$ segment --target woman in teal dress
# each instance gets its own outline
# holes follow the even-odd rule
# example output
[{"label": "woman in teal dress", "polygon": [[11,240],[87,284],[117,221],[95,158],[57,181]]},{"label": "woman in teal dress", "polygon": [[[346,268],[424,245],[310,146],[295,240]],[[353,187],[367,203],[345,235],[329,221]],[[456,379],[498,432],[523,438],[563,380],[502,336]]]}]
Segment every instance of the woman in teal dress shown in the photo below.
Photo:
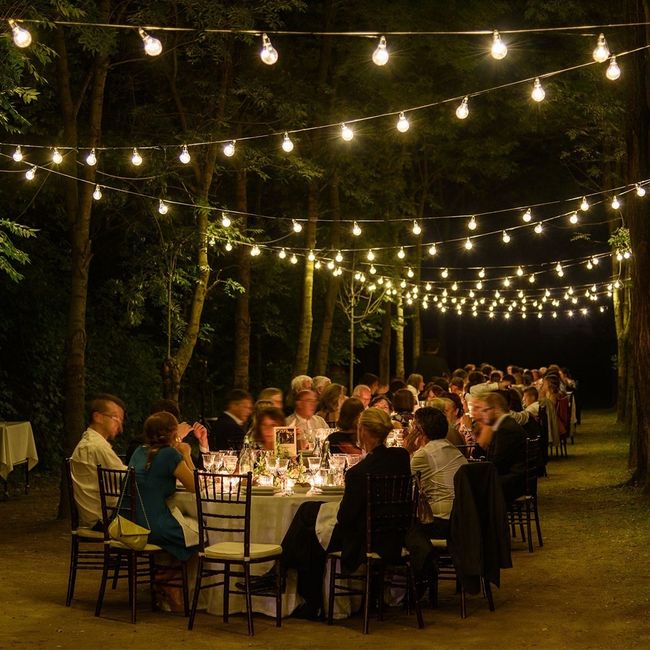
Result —
[{"label": "woman in teal dress", "polygon": [[193,476],[194,466],[191,459],[190,446],[180,441],[178,434],[178,422],[172,414],[163,411],[150,416],[144,423],[144,435],[145,443],[134,452],[129,465],[135,469],[137,485],[147,517],[141,511],[141,503],[137,506],[139,524],[150,528],[149,542],[160,546],[180,561],[188,560],[197,550],[196,546],[186,546],[182,527],[169,510],[166,501],[176,490],[177,478],[189,492],[195,493]]}]

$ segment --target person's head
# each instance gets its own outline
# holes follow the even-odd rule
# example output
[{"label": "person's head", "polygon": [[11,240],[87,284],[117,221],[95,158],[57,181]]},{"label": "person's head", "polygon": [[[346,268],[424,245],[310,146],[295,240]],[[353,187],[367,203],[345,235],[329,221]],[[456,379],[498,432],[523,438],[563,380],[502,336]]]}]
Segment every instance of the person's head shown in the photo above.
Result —
[{"label": "person's head", "polygon": [[424,387],[421,393],[421,399],[426,402],[427,401],[433,399],[438,396],[442,389],[438,386],[432,382],[428,382]]},{"label": "person's head", "polygon": [[441,391],[446,393],[449,389],[449,382],[446,378],[437,376],[439,377],[433,377],[432,379],[432,383],[437,386],[440,387]]},{"label": "person's head", "polygon": [[376,447],[384,443],[388,435],[393,428],[392,422],[388,414],[381,409],[374,407],[369,407],[362,412],[358,422],[358,434],[360,446],[367,451],[370,451]]},{"label": "person's head", "polygon": [[533,381],[533,377],[531,373],[529,372],[525,372],[520,376],[522,377],[521,382],[523,386],[527,387],[532,385]]},{"label": "person's head", "polygon": [[547,372],[544,376],[542,383],[542,391],[545,395],[549,395],[554,396],[558,394],[560,389],[560,383],[559,376]]},{"label": "person's head", "polygon": [[318,404],[318,410],[327,413],[338,413],[342,403],[345,399],[346,388],[340,384],[334,383],[326,387],[320,397]]},{"label": "person's head", "polygon": [[502,379],[502,372],[498,370],[494,370],[490,375],[490,379],[489,377],[490,382],[494,382],[497,383],[501,381]]},{"label": "person's head", "polygon": [[372,395],[370,387],[364,384],[360,384],[355,387],[353,391],[352,396],[357,398],[361,400],[365,408],[369,405]]},{"label": "person's head", "polygon": [[465,369],[461,368],[457,368],[452,374],[452,378],[460,377],[464,381],[467,377],[468,373]]},{"label": "person's head", "polygon": [[282,410],[274,406],[263,406],[261,407],[256,407],[254,418],[254,423],[252,429],[252,439],[265,449],[274,450],[274,428],[285,426],[285,418]]},{"label": "person's head", "polygon": [[515,384],[515,379],[513,375],[509,374],[505,374],[502,379],[502,383],[505,387],[509,387]]},{"label": "person's head", "polygon": [[[455,414],[455,404],[450,400],[442,397],[438,397],[432,400],[429,400],[424,408],[433,408],[444,413],[448,423],[451,424],[455,423],[456,419]],[[421,409],[415,412],[417,414]]]},{"label": "person's head", "polygon": [[393,406],[391,400],[385,395],[378,395],[371,400],[370,406],[382,409],[389,414],[393,412]]},{"label": "person's head", "polygon": [[160,411],[149,416],[145,421],[143,428],[143,435],[145,443],[153,449],[159,449],[163,447],[172,446],[176,441],[178,426],[178,421],[174,415],[166,411]]},{"label": "person's head", "polygon": [[424,387],[424,379],[422,375],[417,373],[414,373],[408,376],[407,385],[413,386],[419,393]]},{"label": "person's head", "polygon": [[524,407],[527,407],[538,401],[539,396],[537,388],[531,386],[524,389],[523,394],[522,400]]},{"label": "person's head", "polygon": [[494,370],[494,367],[490,364],[486,363],[482,363],[480,367],[480,371],[482,372],[485,377],[489,377]]},{"label": "person's head", "polygon": [[532,377],[535,382],[539,380],[541,376],[540,373],[541,372],[537,369],[531,369],[530,374],[531,372]]},{"label": "person's head", "polygon": [[444,395],[444,398],[451,401],[454,406],[454,422],[464,415],[464,410],[463,403],[460,396],[453,392],[449,392]]},{"label": "person's head", "polygon": [[307,419],[311,418],[316,411],[317,403],[317,396],[315,392],[311,390],[302,390],[296,395],[295,406],[295,413],[302,418]]},{"label": "person's head", "polygon": [[320,397],[327,386],[331,384],[330,378],[323,376],[317,376],[312,379],[312,388],[317,394]]},{"label": "person's head", "polygon": [[264,401],[270,401],[276,408],[283,409],[283,393],[281,389],[274,387],[269,387],[264,389],[259,393],[257,402]]},{"label": "person's head", "polygon": [[483,421],[491,426],[495,424],[498,419],[509,411],[505,397],[503,395],[496,392],[489,392],[483,398],[484,405],[482,409],[483,417]]},{"label": "person's head", "polygon": [[429,440],[444,439],[447,435],[449,426],[447,417],[442,411],[437,408],[426,406],[415,412],[414,421],[420,432]]},{"label": "person's head", "polygon": [[452,377],[449,383],[449,393],[455,394],[459,396],[464,393],[464,381],[462,377],[456,376],[457,377]]},{"label": "person's head", "polygon": [[474,371],[476,371],[476,365],[471,363],[467,364],[466,364],[463,369],[468,374]]},{"label": "person's head", "polygon": [[406,383],[402,379],[398,378],[393,378],[389,385],[389,393],[394,396],[397,391],[401,389],[406,388]]},{"label": "person's head", "polygon": [[373,395],[377,394],[380,382],[379,377],[372,373],[364,373],[360,379],[358,384],[367,385],[370,389]]},{"label": "person's head", "polygon": [[295,397],[300,391],[307,390],[312,390],[312,378],[306,375],[300,375],[293,378],[291,382],[291,392]]},{"label": "person's head", "polygon": [[358,398],[352,397],[345,400],[341,406],[339,416],[336,425],[339,430],[345,432],[356,432],[359,417],[365,408],[364,404]]},{"label": "person's head", "polygon": [[113,395],[107,394],[97,394],[89,403],[88,407],[90,420],[89,425],[92,429],[109,441],[114,439],[122,432],[125,414],[125,404],[121,399]]},{"label": "person's head", "polygon": [[478,371],[473,371],[468,374],[467,381],[467,385],[468,389],[473,386],[479,384],[483,383],[485,381],[485,377],[482,372]]},{"label": "person's head", "polygon": [[172,414],[180,422],[180,411],[177,402],[167,399],[161,399],[154,402],[151,406],[149,411],[150,415],[160,412],[164,411]]},{"label": "person's head", "polygon": [[396,413],[403,413],[405,412],[412,413],[415,406],[415,398],[412,392],[406,388],[403,388],[396,391],[393,397],[393,407]]},{"label": "person's head", "polygon": [[253,406],[252,397],[250,393],[242,389],[233,389],[227,394],[226,399],[227,405],[226,410],[233,415],[240,421],[246,421],[251,414]]}]

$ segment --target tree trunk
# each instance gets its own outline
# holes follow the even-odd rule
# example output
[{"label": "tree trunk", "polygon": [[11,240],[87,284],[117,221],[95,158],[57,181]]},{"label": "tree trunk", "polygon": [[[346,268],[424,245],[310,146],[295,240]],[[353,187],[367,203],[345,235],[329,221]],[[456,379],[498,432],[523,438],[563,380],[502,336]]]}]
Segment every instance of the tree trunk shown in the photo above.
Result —
[{"label": "tree trunk", "polygon": [[[249,386],[250,344],[251,323],[249,305],[251,278],[251,257],[248,247],[239,246],[239,257],[238,281],[243,288],[243,293],[239,294],[237,299],[235,317],[235,353],[233,387],[248,390]],[[236,209],[240,212],[247,212],[247,179],[246,172],[242,170],[237,173],[236,180]],[[242,216],[241,230],[245,233],[247,224],[247,217]]]},{"label": "tree trunk", "polygon": [[628,397],[628,391],[631,387],[630,385],[633,357],[630,353],[629,346],[629,331],[630,297],[629,279],[626,278],[624,286],[613,291],[613,304],[617,342],[617,423],[624,423],[627,417]]},{"label": "tree trunk", "polygon": [[384,385],[388,385],[390,381],[390,354],[392,334],[392,302],[386,299],[383,304],[384,312],[382,316],[382,330],[379,354],[379,373],[380,383]]},{"label": "tree trunk", "polygon": [[395,368],[396,376],[401,379],[405,379],[405,361],[404,338],[404,312],[402,291],[401,287],[398,286],[396,298],[396,318],[397,316],[396,329]]},{"label": "tree trunk", "polygon": [[[412,346],[411,371],[413,372],[416,366],[416,363],[422,351],[422,330],[420,300],[422,296],[418,295],[413,303],[412,320]],[[422,234],[418,238],[418,244],[416,248],[415,271],[415,283],[419,288],[421,275],[422,247]]]}]

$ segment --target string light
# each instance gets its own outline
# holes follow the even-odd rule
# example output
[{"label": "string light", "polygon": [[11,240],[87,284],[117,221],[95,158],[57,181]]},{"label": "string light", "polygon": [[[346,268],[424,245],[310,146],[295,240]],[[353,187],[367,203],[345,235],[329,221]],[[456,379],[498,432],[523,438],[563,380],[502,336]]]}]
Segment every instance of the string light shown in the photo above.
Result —
[{"label": "string light", "polygon": [[534,282],[535,284],[536,279],[534,274],[531,274],[529,277],[529,283],[533,284]]},{"label": "string light", "polygon": [[485,269],[483,268],[482,267],[478,274],[479,278],[484,278],[485,276]]},{"label": "string light", "polygon": [[341,126],[341,136],[344,141],[350,141],[354,138],[354,134],[353,130],[344,123]]},{"label": "string light", "polygon": [[261,252],[259,247],[256,245],[254,245],[251,249],[251,253],[250,251],[251,256],[255,257],[260,255]]},{"label": "string light", "polygon": [[366,256],[368,261],[372,261],[375,259],[375,255],[372,249],[370,249],[367,254],[367,256]]},{"label": "string light", "polygon": [[169,210],[169,206],[161,199],[159,202],[158,211],[161,215],[163,215],[167,214]]},{"label": "string light", "polygon": [[314,250],[310,250],[308,254],[308,260],[313,262],[314,260],[315,262],[315,255],[313,251]]},{"label": "string light", "polygon": [[593,264],[591,260],[588,260],[586,264],[586,266],[588,270],[592,270],[593,268]]},{"label": "string light", "polygon": [[532,219],[532,213],[530,208],[528,208],[523,215],[522,218],[525,223],[529,223]]},{"label": "string light", "polygon": [[412,231],[415,236],[420,235],[422,230],[419,224],[415,219],[413,222]]},{"label": "string light", "polygon": [[511,241],[511,237],[507,231],[508,230],[504,230],[502,236],[502,241],[506,244],[507,244]]},{"label": "string light", "polygon": [[373,264],[372,266],[371,264],[369,271],[372,275],[376,274],[376,269]]},{"label": "string light", "polygon": [[539,78],[535,78],[532,92],[531,93],[531,97],[534,101],[539,102],[543,101],[545,97],[545,92],[542,86]]},{"label": "string light", "polygon": [[638,183],[636,183],[635,186],[637,196],[641,197],[645,197],[646,192],[645,188]]},{"label": "string light", "polygon": [[451,287],[452,291],[456,291],[458,290],[458,286],[457,282],[454,282]]},{"label": "string light", "polygon": [[37,167],[35,165],[25,172],[25,178],[30,181],[33,180],[36,174]]},{"label": "string light", "polygon": [[58,165],[59,164],[63,161],[63,157],[62,155],[57,148],[54,148],[52,154],[52,161],[53,163]]},{"label": "string light", "polygon": [[609,80],[613,81],[618,80],[621,74],[621,71],[616,59],[616,56],[612,56],[610,59],[610,62],[606,70],[606,76]]},{"label": "string light", "polygon": [[603,33],[601,33],[598,38],[596,47],[593,51],[593,58],[595,62],[601,63],[605,62],[610,56],[610,51]]},{"label": "string light", "polygon": [[507,288],[508,287],[510,286],[511,282],[509,278],[509,277],[506,276],[503,281],[503,286]]},{"label": "string light", "polygon": [[157,56],[161,54],[162,50],[162,44],[160,40],[148,34],[141,28],[139,28],[138,31],[143,41],[145,53],[150,56]]},{"label": "string light", "polygon": [[232,141],[226,144],[223,148],[223,152],[226,157],[231,157],[235,155],[236,142],[237,141],[233,140]]},{"label": "string light", "polygon": [[288,153],[292,152],[294,148],[294,144],[290,138],[288,134],[288,132],[285,132],[283,139],[282,145],[281,145],[283,150],[287,153]]},{"label": "string light", "polygon": [[469,237],[468,237],[465,242],[464,246],[466,250],[471,250],[473,247],[473,243]]},{"label": "string light", "polygon": [[141,165],[143,161],[141,156],[138,151],[136,147],[135,149],[134,147],[133,152],[131,159],[131,163],[135,166],[139,166]]},{"label": "string light", "polygon": [[522,277],[524,273],[523,268],[520,266],[519,266],[516,271],[517,276]]},{"label": "string light", "polygon": [[380,38],[379,43],[377,47],[374,51],[372,55],[372,59],[376,66],[383,66],[388,62],[389,58],[389,53],[387,47],[386,38],[382,35]]},{"label": "string light", "polygon": [[226,212],[223,212],[222,215],[221,223],[222,227],[226,228],[230,227],[232,222],[230,218]]},{"label": "string light", "polygon": [[611,205],[612,209],[617,210],[620,208],[620,202],[617,196],[615,195],[612,200]]},{"label": "string light", "polygon": [[19,25],[13,20],[10,19],[8,22],[12,30],[13,41],[16,46],[20,48],[25,48],[29,46],[32,42],[32,37],[29,31]]},{"label": "string light", "polygon": [[86,162],[89,166],[93,166],[97,164],[97,159],[96,155],[95,148],[92,148],[86,158]]},{"label": "string light", "polygon": [[12,157],[15,162],[20,162],[22,161],[24,156],[23,155],[22,150],[20,146],[17,146],[17,147],[14,152],[13,151]]},{"label": "string light", "polygon": [[447,279],[449,275],[449,272],[447,268],[444,268],[441,272],[441,276],[443,279]]},{"label": "string light", "polygon": [[436,244],[434,243],[432,243],[429,248],[428,251],[429,255],[431,256],[435,256],[437,252]]},{"label": "string light", "polygon": [[410,124],[404,113],[405,112],[400,112],[398,118],[397,122],[396,127],[399,132],[404,133],[408,131],[410,127]]},{"label": "string light", "polygon": [[266,33],[262,33],[262,48],[260,52],[260,57],[263,62],[268,65],[274,65],[277,61],[279,56],[277,50],[273,46],[269,38]]},{"label": "string light", "polygon": [[343,260],[343,257],[341,251],[339,250],[335,258],[335,261],[340,264]]},{"label": "string light", "polygon": [[414,273],[411,267],[409,267],[407,271],[407,275],[409,278],[413,278],[414,277]]},{"label": "string light", "polygon": [[228,252],[230,252],[233,250],[233,246],[231,242],[229,241],[228,241],[225,246],[225,250]]},{"label": "string light", "polygon": [[92,195],[94,200],[98,201],[102,198],[102,194],[101,190],[100,185],[97,184]]},{"label": "string light", "polygon": [[321,264],[320,260],[317,260],[314,266],[315,269],[318,270],[321,268]]},{"label": "string light", "polygon": [[578,223],[579,219],[577,212],[573,212],[570,216],[569,218],[569,222],[574,225]]},{"label": "string light", "polygon": [[541,222],[539,222],[535,225],[534,230],[534,232],[537,234],[541,234],[543,231],[543,227]]},{"label": "string light", "polygon": [[291,264],[296,265],[298,260],[296,254],[295,256],[295,252],[291,257],[290,260]]},{"label": "string light", "polygon": [[455,112],[458,119],[463,120],[467,118],[469,114],[468,101],[468,96],[465,96],[458,107],[457,107]]},{"label": "string light", "polygon": [[190,162],[191,158],[188,149],[186,145],[183,145],[181,152],[179,156],[179,159],[182,164],[187,164]]},{"label": "string light", "polygon": [[405,257],[405,252],[403,247],[400,247],[399,252],[398,250],[397,257],[400,259],[404,259]]},{"label": "string light", "polygon": [[283,248],[279,251],[278,256],[279,258],[283,260],[286,258],[286,252],[285,248]]},{"label": "string light", "polygon": [[352,234],[355,236],[360,236],[362,232],[362,231],[357,222],[355,221],[354,221],[352,230]]},{"label": "string light", "polygon": [[494,30],[493,35],[493,41],[491,47],[491,55],[494,59],[498,60],[502,60],[507,54],[507,47],[500,37],[498,30]]},{"label": "string light", "polygon": [[468,223],[468,229],[472,231],[476,230],[477,226],[477,222],[474,216],[473,215]]},{"label": "string light", "polygon": [[586,197],[584,195],[583,197],[580,206],[581,211],[585,212],[589,210],[590,205]]},{"label": "string light", "polygon": [[292,227],[294,232],[296,233],[300,233],[303,229],[303,228],[302,224],[298,222],[294,219],[292,219]]}]

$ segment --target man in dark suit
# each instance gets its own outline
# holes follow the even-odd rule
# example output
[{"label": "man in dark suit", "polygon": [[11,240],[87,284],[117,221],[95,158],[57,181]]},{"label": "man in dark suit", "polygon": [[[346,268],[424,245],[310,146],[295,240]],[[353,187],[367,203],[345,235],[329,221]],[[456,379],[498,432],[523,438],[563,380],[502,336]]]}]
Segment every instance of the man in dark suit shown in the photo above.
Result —
[{"label": "man in dark suit", "polygon": [[251,414],[253,406],[252,397],[247,391],[240,389],[232,389],[227,396],[227,403],[225,411],[215,422],[210,424],[209,436],[211,449],[215,450],[234,449],[241,449],[246,432],[244,426]]},{"label": "man in dark suit", "polygon": [[525,492],[525,448],[526,432],[508,413],[508,407],[505,399],[500,393],[489,393],[482,396],[478,406],[480,410],[483,427],[477,440],[478,445],[486,452],[486,459],[494,464],[497,470],[505,500],[508,505]]}]

